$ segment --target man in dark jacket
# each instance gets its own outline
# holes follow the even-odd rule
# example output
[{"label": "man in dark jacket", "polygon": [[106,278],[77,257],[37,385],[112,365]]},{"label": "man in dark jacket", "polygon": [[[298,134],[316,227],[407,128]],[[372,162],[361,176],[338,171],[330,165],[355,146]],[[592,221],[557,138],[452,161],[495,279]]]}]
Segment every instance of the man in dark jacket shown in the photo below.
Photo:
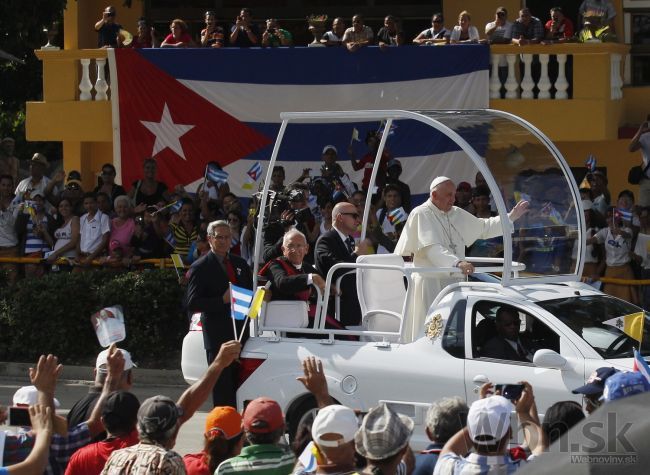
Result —
[{"label": "man in dark jacket", "polygon": [[[201,319],[204,343],[208,364],[214,360],[224,342],[237,338],[243,327],[243,321],[236,321],[237,334],[233,337],[233,325],[231,317],[229,284],[252,289],[252,273],[245,260],[229,253],[232,235],[227,221],[213,221],[208,225],[207,234],[211,250],[191,265],[189,275],[186,300],[190,314],[201,312]],[[236,406],[235,371],[231,365],[224,369],[213,390],[213,402],[215,406]]]}]

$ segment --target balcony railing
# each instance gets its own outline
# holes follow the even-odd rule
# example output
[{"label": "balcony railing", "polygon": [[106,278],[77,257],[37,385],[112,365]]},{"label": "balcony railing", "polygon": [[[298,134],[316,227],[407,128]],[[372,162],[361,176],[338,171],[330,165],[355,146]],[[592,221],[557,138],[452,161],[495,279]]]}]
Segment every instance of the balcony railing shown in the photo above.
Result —
[{"label": "balcony railing", "polygon": [[[567,43],[551,45],[529,45],[521,47],[514,45],[491,45],[490,99],[543,99],[566,100],[570,98],[568,91],[572,85],[574,97],[588,97],[595,98],[594,91],[607,91],[602,99],[617,100],[623,97],[622,91],[624,71],[623,66],[624,57],[629,51],[629,46],[611,43],[592,43],[586,44]],[[549,63],[555,65],[551,74]],[[572,63],[572,68],[566,67]]]}]

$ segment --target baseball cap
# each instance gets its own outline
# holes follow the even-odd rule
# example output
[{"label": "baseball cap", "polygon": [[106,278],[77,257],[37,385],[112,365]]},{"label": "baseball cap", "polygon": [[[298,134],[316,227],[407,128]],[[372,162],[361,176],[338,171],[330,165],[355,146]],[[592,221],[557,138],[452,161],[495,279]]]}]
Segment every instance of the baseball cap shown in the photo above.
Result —
[{"label": "baseball cap", "polygon": [[46,157],[42,154],[37,152],[33,156],[31,160],[31,162],[35,163],[39,163],[47,167],[48,166],[48,162]]},{"label": "baseball cap", "polygon": [[[38,403],[38,391],[36,387],[32,385],[20,387],[13,395],[13,406],[30,406],[34,405]],[[60,404],[58,400],[54,397],[54,402],[55,408],[59,408]]]},{"label": "baseball cap", "polygon": [[333,150],[335,154],[338,154],[337,148],[335,146],[331,145],[326,145],[323,149],[322,154],[328,153],[326,152],[331,149]]},{"label": "baseball cap", "polygon": [[173,400],[165,396],[159,395],[148,398],[144,401],[140,407],[137,414],[137,419],[138,429],[141,434],[152,436],[161,435],[168,431],[175,426],[179,418],[183,412],[181,408],[177,406]]},{"label": "baseball cap", "polygon": [[136,426],[138,411],[140,407],[140,403],[137,397],[132,393],[125,391],[113,391],[105,400],[102,410],[102,417],[104,420],[104,424],[109,432],[130,432]]},{"label": "baseball cap", "polygon": [[603,396],[600,398],[606,402],[610,402],[627,397],[646,392],[650,390],[650,384],[644,375],[639,372],[618,372],[607,379],[604,385]]},{"label": "baseball cap", "polygon": [[250,402],[246,407],[243,414],[243,426],[245,430],[254,433],[269,433],[284,427],[284,417],[281,409],[277,402],[269,398],[261,397]]},{"label": "baseball cap", "polygon": [[45,199],[44,194],[43,192],[36,190],[31,192],[30,197],[32,199],[36,198],[37,196],[43,198],[41,199]]},{"label": "baseball cap", "polygon": [[241,434],[242,430],[242,418],[235,408],[228,406],[218,406],[213,408],[206,418],[205,429],[205,434],[207,438],[212,439],[218,434],[219,434],[226,439],[229,440]]},{"label": "baseball cap", "polygon": [[513,404],[503,396],[495,395],[473,402],[469,409],[467,421],[467,425],[470,437],[473,442],[480,445],[489,445],[494,444],[501,440],[507,433],[510,427],[510,419],[511,413],[514,408]]},{"label": "baseball cap", "polygon": [[[96,369],[102,372],[106,372],[107,370],[106,366],[107,362],[107,357],[110,349],[106,349],[98,354],[96,362]],[[138,367],[134,363],[131,356],[130,352],[126,350],[117,348],[122,352],[125,361],[124,370],[125,371],[129,370],[134,367]],[[104,367],[101,366],[104,365]]]},{"label": "baseball cap", "polygon": [[313,440],[317,445],[324,447],[337,447],[353,440],[356,432],[359,427],[358,421],[356,415],[353,410],[345,406],[339,405],[331,405],[320,409],[313,422],[311,431]]},{"label": "baseball cap", "polygon": [[472,191],[472,187],[470,183],[463,181],[464,182],[460,182],[457,186],[457,191],[463,191],[470,192]]},{"label": "baseball cap", "polygon": [[401,163],[399,160],[395,159],[392,159],[387,162],[387,169],[389,169],[395,166],[402,168]]},{"label": "baseball cap", "polygon": [[355,447],[358,453],[371,460],[382,460],[396,454],[408,444],[414,427],[414,421],[406,416],[397,414],[384,403],[382,403],[368,412],[363,419],[361,426],[355,435]]},{"label": "baseball cap", "polygon": [[613,375],[619,372],[618,370],[612,367],[601,367],[592,372],[584,385],[573,390],[572,393],[577,394],[591,395],[598,394],[603,392],[606,380]]}]

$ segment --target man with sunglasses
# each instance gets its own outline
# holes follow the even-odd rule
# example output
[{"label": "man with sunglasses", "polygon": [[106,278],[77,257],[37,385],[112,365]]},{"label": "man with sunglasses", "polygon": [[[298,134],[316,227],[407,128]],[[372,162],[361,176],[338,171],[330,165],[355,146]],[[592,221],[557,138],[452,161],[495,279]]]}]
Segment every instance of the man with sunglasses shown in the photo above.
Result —
[{"label": "man with sunglasses", "polygon": [[602,402],[600,399],[603,394],[606,380],[613,375],[619,372],[619,371],[612,367],[600,367],[591,374],[584,385],[573,390],[572,391],[573,394],[582,394],[584,398],[584,409],[589,415],[601,406]]},{"label": "man with sunglasses", "polygon": [[442,44],[449,42],[450,31],[444,27],[444,21],[442,13],[435,13],[432,17],[431,23],[432,27],[421,32],[412,42],[419,45],[430,45],[439,43]]},{"label": "man with sunglasses", "polygon": [[[371,243],[367,239],[356,244],[352,236],[360,222],[361,217],[352,203],[342,202],[336,205],[332,212],[332,229],[320,236],[316,244],[315,253],[316,268],[322,276],[326,277],[331,267],[338,263],[345,262],[350,263],[356,261],[357,256],[369,254],[371,250]],[[341,281],[341,314],[337,317],[344,326],[360,324],[361,314],[356,289],[356,277],[352,274],[344,277]],[[335,272],[332,278],[333,285],[339,277],[350,270],[344,269]]]}]

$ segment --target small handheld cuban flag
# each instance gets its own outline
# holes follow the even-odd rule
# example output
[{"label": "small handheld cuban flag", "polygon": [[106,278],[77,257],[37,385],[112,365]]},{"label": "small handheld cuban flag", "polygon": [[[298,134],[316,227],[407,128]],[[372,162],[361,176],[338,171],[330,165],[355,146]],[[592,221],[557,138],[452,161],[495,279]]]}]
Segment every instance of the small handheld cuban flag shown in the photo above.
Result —
[{"label": "small handheld cuban flag", "polygon": [[236,286],[231,284],[230,288],[231,314],[232,318],[236,320],[245,320],[247,316],[254,294],[252,290]]},{"label": "small handheld cuban flag", "polygon": [[219,184],[226,183],[228,178],[229,174],[223,170],[219,169],[216,165],[212,164],[207,164],[206,171],[205,175],[207,179],[211,181]]},{"label": "small handheld cuban flag", "polygon": [[650,367],[641,354],[634,348],[634,371],[640,372],[648,381],[650,384]]},{"label": "small handheld cuban flag", "polygon": [[350,145],[353,141],[360,142],[359,133],[358,129],[355,127],[354,126],[352,133]]},{"label": "small handheld cuban flag", "polygon": [[407,221],[408,216],[402,206],[396,209],[389,212],[387,216],[390,223],[394,226]]},{"label": "small handheld cuban flag", "polygon": [[259,161],[258,161],[248,170],[247,175],[253,179],[254,181],[258,180],[262,173],[262,167]]},{"label": "small handheld cuban flag", "polygon": [[591,154],[590,154],[585,162],[585,165],[589,171],[590,172],[594,172],[596,169],[596,158]]},{"label": "small handheld cuban flag", "polygon": [[181,208],[182,208],[183,204],[182,200],[178,200],[170,204],[170,213],[172,214],[180,212]]},{"label": "small handheld cuban flag", "polygon": [[631,222],[633,218],[633,213],[630,211],[625,210],[620,208],[618,208],[614,211],[616,216],[624,221],[629,221]]}]

